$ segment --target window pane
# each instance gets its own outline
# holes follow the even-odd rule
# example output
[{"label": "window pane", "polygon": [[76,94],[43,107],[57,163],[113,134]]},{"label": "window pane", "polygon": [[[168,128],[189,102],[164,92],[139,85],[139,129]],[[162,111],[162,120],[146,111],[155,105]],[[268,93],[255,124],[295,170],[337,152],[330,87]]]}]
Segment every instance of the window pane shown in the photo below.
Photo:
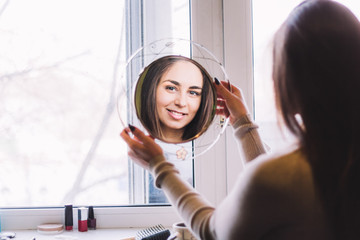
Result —
[{"label": "window pane", "polygon": [[[271,54],[272,52],[272,39],[275,32],[285,20],[294,7],[295,7],[302,1],[298,0],[291,1],[285,0],[274,0],[270,1],[266,0],[258,0],[252,1],[253,5],[253,35],[254,69],[254,87],[255,117],[257,122],[261,126],[260,130],[263,137],[267,144],[274,150],[278,149],[291,142],[291,138],[287,132],[281,134],[277,124],[274,98],[272,88],[271,70],[272,64]],[[348,7],[359,17],[360,11],[360,2],[357,0],[340,0],[338,1]]]},{"label": "window pane", "polygon": [[[130,199],[131,184],[126,145],[118,135],[122,129],[116,109],[116,82],[119,76],[118,65],[126,61],[126,54],[130,41],[126,41],[127,31],[125,16],[126,2],[117,0],[99,1],[80,0],[76,1],[17,0],[17,1],[1,1],[0,42],[0,132],[0,207],[12,207],[61,206],[67,203],[78,205],[125,205],[133,203]],[[170,9],[162,9],[172,16],[170,11],[179,10],[173,4]],[[187,15],[177,21],[179,28],[184,31],[180,23]],[[189,28],[188,19],[182,26]],[[140,34],[132,37],[141,38]]]},{"label": "window pane", "polygon": [[[148,0],[141,3],[143,16],[141,20],[131,22],[130,30],[130,36],[135,36],[137,31],[142,35],[141,42],[135,42],[130,38],[129,46],[131,45],[130,53],[134,58],[129,63],[128,77],[130,83],[132,76],[138,77],[143,68],[152,61],[160,57],[161,50],[168,53],[167,43],[169,42],[169,38],[180,39],[190,39],[190,31],[189,0]],[[151,176],[142,169],[130,162],[130,192],[131,202],[135,204],[149,203],[150,204],[163,204],[168,202],[162,191],[154,187],[153,180]],[[193,182],[193,166],[192,159],[189,158],[184,161],[177,159],[176,154],[177,147],[176,144],[167,144],[161,141],[157,141],[163,149],[167,160],[173,163],[179,169],[182,176],[192,184]],[[191,49],[188,47],[185,49],[177,50],[176,54],[182,54],[189,53]],[[189,154],[192,148],[192,141],[182,145],[186,148],[190,148]],[[133,19],[137,19],[138,12],[131,10],[130,14],[134,15]],[[131,87],[127,86],[129,95],[127,99],[132,99],[131,91]],[[142,46],[141,51],[134,55],[132,54]],[[139,121],[134,120],[136,126],[140,125]]]}]

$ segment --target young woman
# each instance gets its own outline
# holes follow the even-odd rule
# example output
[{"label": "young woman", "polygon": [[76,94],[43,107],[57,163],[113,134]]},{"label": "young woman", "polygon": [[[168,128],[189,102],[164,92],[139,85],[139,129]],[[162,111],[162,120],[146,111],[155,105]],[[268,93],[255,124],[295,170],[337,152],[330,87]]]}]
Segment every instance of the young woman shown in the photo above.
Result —
[{"label": "young woman", "polygon": [[[266,155],[255,125],[250,119],[239,90],[233,87],[233,92],[227,91],[226,84],[217,82],[216,86],[219,96],[225,100],[227,108],[222,113],[229,116],[244,160],[248,162],[245,169],[240,175],[234,189],[216,209],[210,205],[188,185],[183,182],[172,165],[163,158],[162,151],[154,141],[132,126],[120,133],[130,148],[130,155],[134,161],[150,171],[154,176],[156,186],[164,190],[170,201],[181,215],[186,223],[200,239],[358,239],[360,235],[359,221],[360,213],[360,140],[360,22],[345,6],[330,0],[308,0],[296,7],[275,35],[273,53],[273,76],[277,106],[284,123],[298,139],[298,144],[293,147],[274,154]],[[128,137],[127,131],[132,131],[140,141]]]},{"label": "young woman", "polygon": [[181,56],[174,56],[170,55],[156,60],[147,67],[140,76],[136,90],[135,102],[139,119],[143,125],[153,137],[169,142],[177,143],[191,140],[204,132],[211,123],[215,113],[216,97],[215,89],[213,89],[211,78],[204,68],[194,60]]}]

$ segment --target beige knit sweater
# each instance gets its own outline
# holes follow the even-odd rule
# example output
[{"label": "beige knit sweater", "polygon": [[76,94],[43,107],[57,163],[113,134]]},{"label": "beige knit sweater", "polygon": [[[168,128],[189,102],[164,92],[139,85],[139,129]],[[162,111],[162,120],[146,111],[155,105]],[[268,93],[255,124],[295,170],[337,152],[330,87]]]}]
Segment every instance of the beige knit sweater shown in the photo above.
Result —
[{"label": "beige knit sweater", "polygon": [[232,191],[216,209],[210,204],[188,183],[181,178],[173,164],[166,162],[162,155],[151,161],[150,170],[154,177],[156,186],[164,191],[169,200],[183,219],[187,226],[190,226],[194,234],[200,239],[218,239],[222,240],[235,239],[328,239],[328,234],[321,206],[318,199],[314,185],[310,167],[300,150],[295,147],[279,153],[270,155],[265,154],[265,149],[258,134],[257,125],[251,121],[249,116],[245,116],[236,121],[233,126],[241,155],[241,160],[246,162],[245,170],[240,174]]}]

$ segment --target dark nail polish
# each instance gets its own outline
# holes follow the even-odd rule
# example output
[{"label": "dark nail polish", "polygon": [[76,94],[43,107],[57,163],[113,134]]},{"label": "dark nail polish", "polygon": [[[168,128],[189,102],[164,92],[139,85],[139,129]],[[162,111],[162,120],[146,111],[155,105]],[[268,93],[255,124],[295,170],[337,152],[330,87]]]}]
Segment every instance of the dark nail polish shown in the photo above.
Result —
[{"label": "dark nail polish", "polygon": [[130,129],[132,132],[135,131],[135,127],[130,124],[128,124]]},{"label": "dark nail polish", "polygon": [[94,215],[94,213],[93,206],[89,206],[88,211],[88,220],[87,218],[88,229],[92,230],[96,230],[96,219]]},{"label": "dark nail polish", "polygon": [[215,78],[215,83],[218,85],[220,85],[220,82],[219,81],[215,76],[214,80]]}]

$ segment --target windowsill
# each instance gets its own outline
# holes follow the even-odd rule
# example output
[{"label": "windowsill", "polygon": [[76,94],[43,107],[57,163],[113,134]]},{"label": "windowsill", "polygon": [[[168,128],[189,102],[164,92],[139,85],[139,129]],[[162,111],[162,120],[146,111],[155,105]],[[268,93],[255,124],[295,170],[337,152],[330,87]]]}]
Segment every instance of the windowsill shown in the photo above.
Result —
[{"label": "windowsill", "polygon": [[[16,239],[21,240],[33,240],[34,238],[37,240],[98,240],[102,239],[111,240],[119,240],[129,238],[135,236],[137,231],[138,231],[144,228],[120,228],[116,229],[104,229],[90,230],[86,232],[80,232],[76,229],[72,231],[65,231],[59,234],[49,234],[47,235],[39,233],[35,230],[17,230],[11,231],[16,233]],[[168,226],[167,229],[171,229]],[[6,233],[6,230],[2,231]]]}]

